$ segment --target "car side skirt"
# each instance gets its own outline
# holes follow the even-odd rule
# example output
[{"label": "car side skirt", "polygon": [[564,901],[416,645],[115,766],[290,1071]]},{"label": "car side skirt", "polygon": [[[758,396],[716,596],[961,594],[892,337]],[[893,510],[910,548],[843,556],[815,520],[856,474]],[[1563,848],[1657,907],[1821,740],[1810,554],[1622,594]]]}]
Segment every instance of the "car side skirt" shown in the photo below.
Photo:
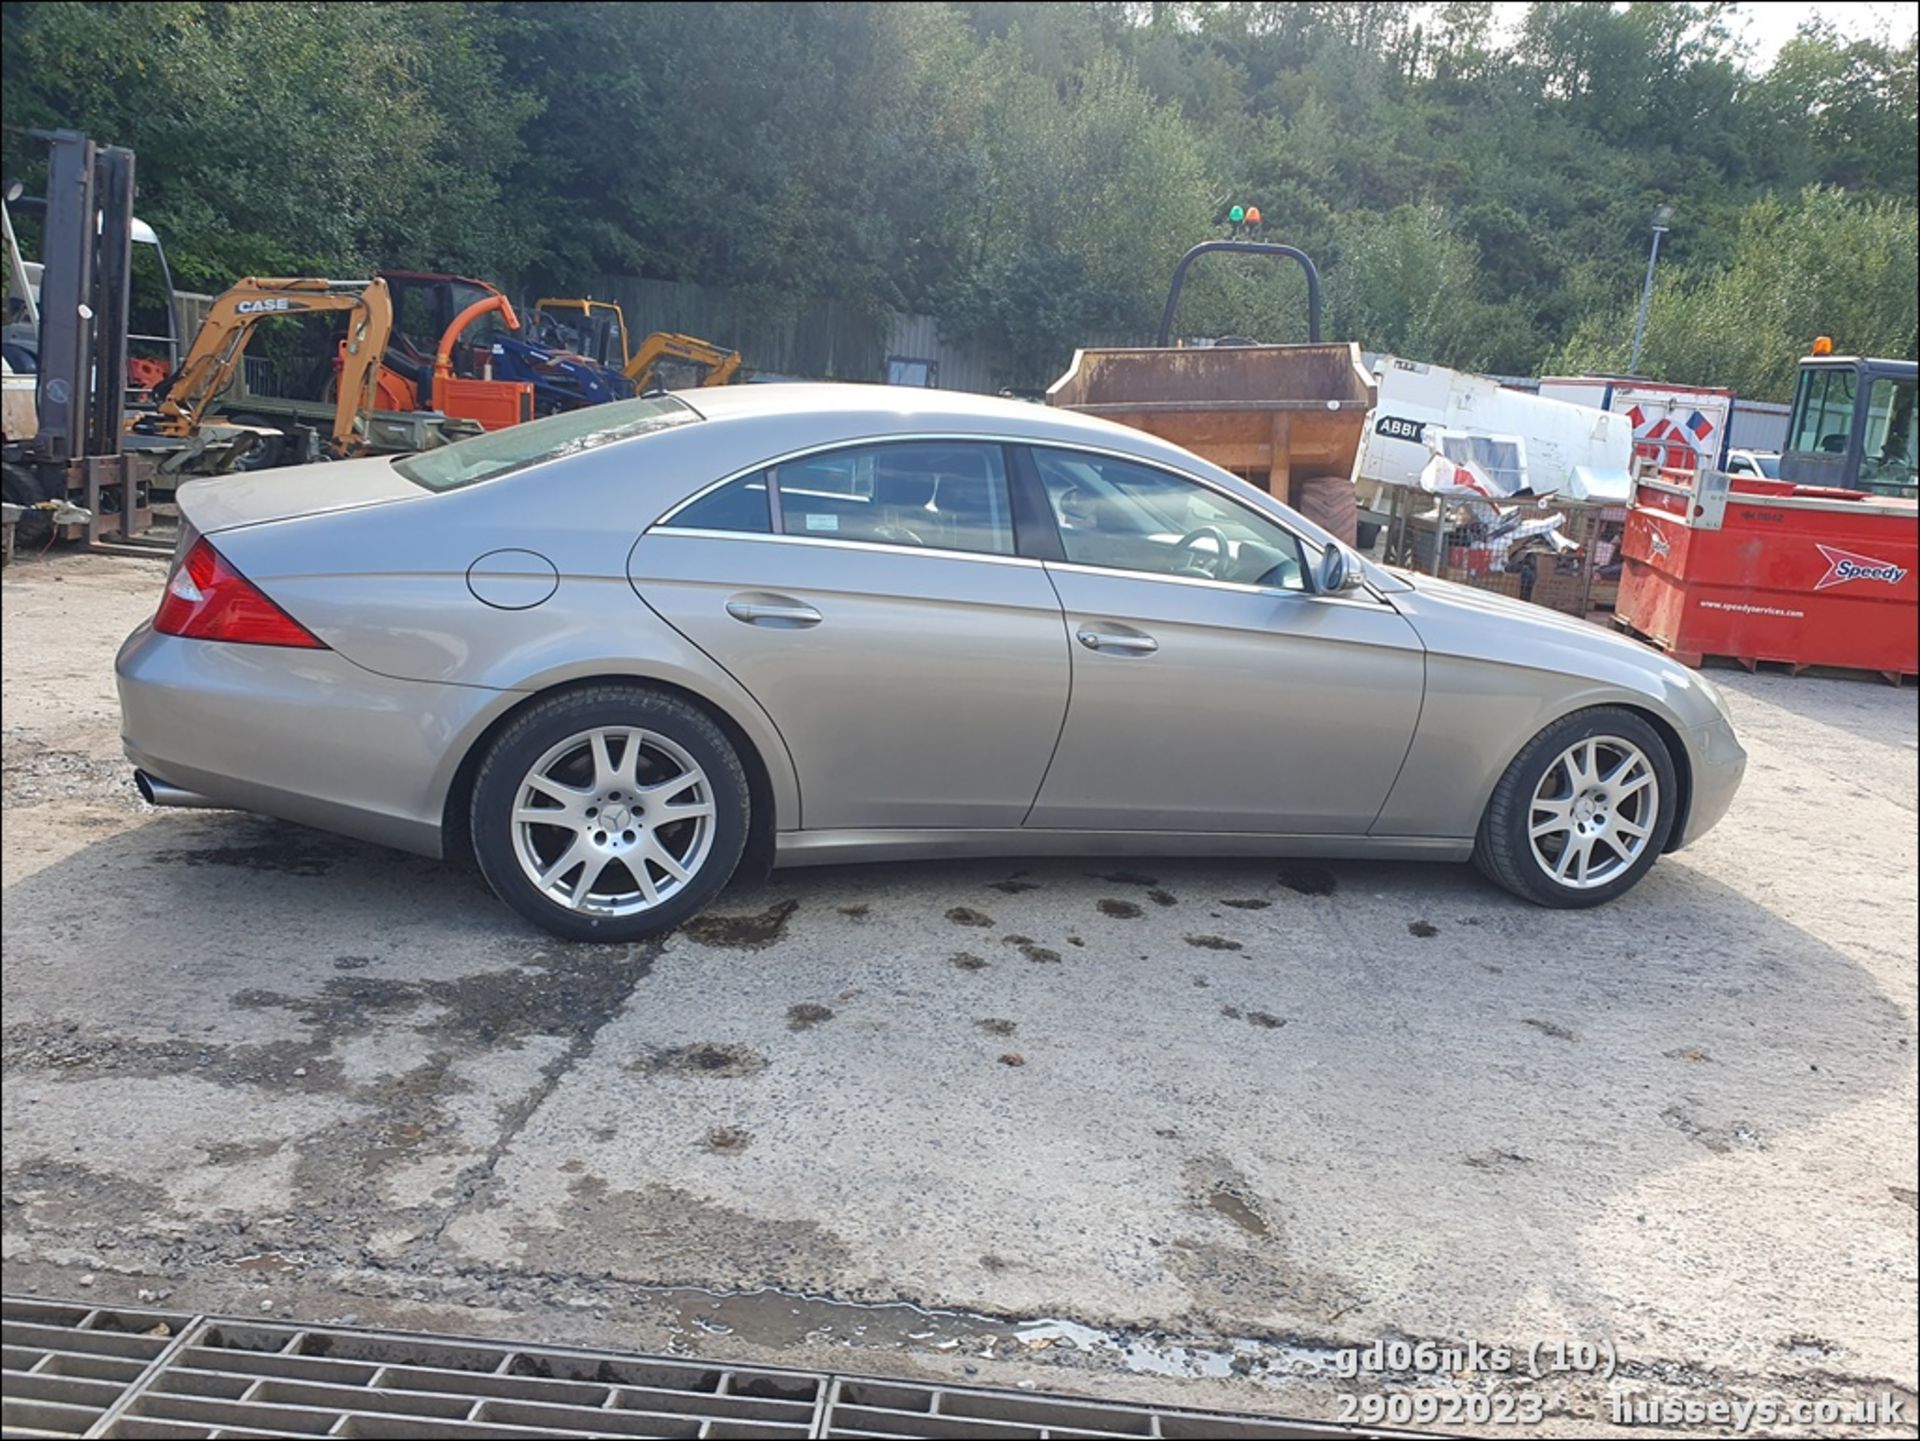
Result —
[{"label": "car side skirt", "polygon": [[1463,861],[1472,854],[1473,837],[1401,837],[1152,831],[1141,832],[1047,829],[938,830],[934,829],[843,829],[783,831],[776,836],[775,866],[781,868],[860,861],[931,859],[950,857],[1125,856],[1238,857]]}]

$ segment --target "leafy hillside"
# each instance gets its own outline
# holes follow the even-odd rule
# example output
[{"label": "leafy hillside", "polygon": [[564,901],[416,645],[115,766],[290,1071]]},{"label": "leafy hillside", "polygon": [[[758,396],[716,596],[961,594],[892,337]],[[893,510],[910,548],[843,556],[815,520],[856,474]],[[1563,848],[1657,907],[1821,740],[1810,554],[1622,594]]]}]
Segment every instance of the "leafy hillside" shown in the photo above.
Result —
[{"label": "leafy hillside", "polygon": [[[1763,74],[1742,62],[1721,5],[1535,3],[1515,35],[1497,36],[1489,4],[208,4],[6,3],[3,13],[6,168],[34,179],[30,126],[71,125],[139,152],[142,213],[165,234],[183,285],[216,288],[241,273],[363,273],[375,263],[463,270],[565,288],[610,271],[764,292],[769,307],[805,294],[934,313],[950,335],[986,341],[1007,356],[1009,382],[1048,378],[1077,341],[1149,334],[1176,254],[1222,227],[1231,203],[1259,204],[1267,233],[1314,253],[1327,276],[1332,334],[1422,358],[1510,373],[1623,364],[1655,204],[1675,205],[1643,370],[1779,399],[1808,337],[1832,332],[1842,349],[1912,356],[1916,342],[1916,69],[1914,48],[1841,41],[1812,21]],[[1298,278],[1232,261],[1197,278],[1182,328],[1288,338],[1302,326]]]}]

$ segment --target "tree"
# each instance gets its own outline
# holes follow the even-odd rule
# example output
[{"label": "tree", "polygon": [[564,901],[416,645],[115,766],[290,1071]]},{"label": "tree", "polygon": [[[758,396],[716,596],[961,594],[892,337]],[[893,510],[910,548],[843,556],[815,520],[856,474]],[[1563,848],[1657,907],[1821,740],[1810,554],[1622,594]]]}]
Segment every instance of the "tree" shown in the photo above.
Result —
[{"label": "tree", "polygon": [[1844,42],[1826,24],[1814,18],[1782,48],[1772,70],[1755,85],[1750,108],[1759,151],[1767,156],[1766,173],[1792,184],[1816,182],[1895,193],[1911,193],[1920,159],[1915,136],[1920,135],[1920,111],[1916,105],[1916,48],[1913,39],[1897,50],[1873,39]]},{"label": "tree", "polygon": [[[1735,258],[1729,268],[1674,270],[1663,276],[1650,309],[1641,373],[1680,383],[1727,386],[1753,399],[1789,401],[1799,360],[1817,334],[1831,335],[1842,352],[1912,358],[1920,341],[1920,312],[1913,278],[1920,269],[1920,223],[1913,208],[1891,201],[1854,199],[1833,188],[1811,187],[1789,205],[1770,198],[1755,203],[1741,218]],[[1562,369],[1624,373],[1633,312],[1624,306],[1577,329],[1561,356]]]},{"label": "tree", "polygon": [[1210,208],[1199,149],[1181,115],[1150,97],[1127,66],[1109,56],[1063,86],[1023,64],[1016,36],[990,41],[971,71],[969,85],[978,106],[969,164],[975,192],[964,222],[964,278],[944,306],[952,332],[998,346],[1009,357],[1009,381],[1031,385],[1053,379],[1076,344],[1138,339],[1150,331],[1171,265],[1185,246],[1207,234]]},{"label": "tree", "polygon": [[1369,348],[1459,368],[1476,369],[1487,362],[1479,333],[1485,308],[1477,286],[1478,256],[1471,242],[1462,237],[1444,209],[1432,203],[1399,207],[1384,217],[1366,216],[1350,220],[1332,290],[1333,311],[1341,334]]},{"label": "tree", "polygon": [[[1656,353],[1707,379],[1718,355],[1746,376],[1778,376],[1747,343],[1796,348],[1813,310],[1780,299],[1819,294],[1824,322],[1896,346],[1916,287],[1893,270],[1850,288],[1801,251],[1865,244],[1860,271],[1917,205],[1915,44],[1846,40],[1812,19],[1763,74],[1744,64],[1726,3],[1533,3],[1512,32],[1485,0],[1438,4],[1220,0],[804,3],[732,6],[461,0],[383,5],[160,0],[145,4],[6,1],[3,110],[7,170],[37,184],[28,126],[70,126],[138,150],[142,215],[161,229],[185,284],[215,289],[248,272],[364,273],[377,264],[474,272],[516,288],[580,292],[617,273],[724,286],[740,308],[780,317],[819,297],[879,328],[888,307],[935,314],[948,334],[992,346],[1021,385],[1049,380],[1079,343],[1147,339],[1178,253],[1223,229],[1230,204],[1259,205],[1268,236],[1306,249],[1327,277],[1330,334],[1431,359],[1519,374],[1615,345],[1638,294],[1654,206],[1680,208],[1662,253]],[[1296,339],[1304,332],[1301,281],[1286,269],[1227,258],[1196,268],[1180,324],[1184,333]],[[1709,300],[1769,318],[1698,353],[1684,350],[1677,317]],[[1794,237],[1759,207],[1771,201],[1809,231]]]},{"label": "tree", "polygon": [[[135,150],[141,214],[161,232],[182,285],[220,289],[242,274],[361,273],[380,261],[406,259],[417,267],[512,268],[526,257],[520,236],[499,224],[500,178],[519,150],[518,132],[538,103],[499,84],[499,62],[460,9],[418,3],[390,6],[173,3],[148,4],[6,4],[4,88],[8,126],[71,127]],[[39,148],[17,129],[5,133],[8,173],[38,174]]]},{"label": "tree", "polygon": [[539,273],[551,283],[580,286],[606,270],[882,305],[914,304],[947,276],[951,254],[948,208],[958,200],[964,139],[953,126],[954,87],[966,56],[964,30],[943,7],[811,4],[748,6],[510,4],[496,12],[501,44],[513,83],[565,95],[531,132],[515,188],[530,198],[522,222],[538,238]]}]

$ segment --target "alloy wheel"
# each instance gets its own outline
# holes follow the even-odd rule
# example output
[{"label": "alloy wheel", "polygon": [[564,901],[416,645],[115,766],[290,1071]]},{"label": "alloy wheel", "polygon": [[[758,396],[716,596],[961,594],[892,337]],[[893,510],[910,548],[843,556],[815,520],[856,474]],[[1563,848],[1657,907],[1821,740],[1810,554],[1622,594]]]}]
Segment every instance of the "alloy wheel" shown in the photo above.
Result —
[{"label": "alloy wheel", "polygon": [[685,749],[663,735],[638,727],[602,726],[569,737],[547,750],[528,770],[516,790],[512,821],[514,853],[524,874],[545,897],[577,913],[621,917],[647,911],[674,897],[695,878],[713,846],[715,822],[715,797],[706,773]]},{"label": "alloy wheel", "polygon": [[1597,736],[1580,740],[1567,747],[1547,768],[1535,790],[1528,811],[1528,839],[1534,860],[1555,884],[1577,890],[1593,889],[1614,882],[1637,862],[1653,837],[1661,800],[1657,775],[1650,758],[1634,743],[1616,736]]}]

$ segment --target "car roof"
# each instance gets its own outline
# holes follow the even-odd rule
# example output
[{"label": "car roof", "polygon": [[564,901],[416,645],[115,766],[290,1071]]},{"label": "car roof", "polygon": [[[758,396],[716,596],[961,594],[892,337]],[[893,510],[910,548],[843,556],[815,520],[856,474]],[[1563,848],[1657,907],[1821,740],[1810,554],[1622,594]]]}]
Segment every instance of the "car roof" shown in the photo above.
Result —
[{"label": "car roof", "polygon": [[674,396],[709,421],[765,418],[787,414],[839,420],[848,435],[897,433],[906,430],[1011,433],[1020,437],[1113,446],[1192,460],[1189,454],[1143,431],[1065,409],[1007,398],[957,391],[878,384],[781,382],[677,391]]},{"label": "car roof", "polygon": [[848,438],[935,433],[972,434],[1118,450],[1189,470],[1199,467],[1220,477],[1227,474],[1195,454],[1151,433],[1101,418],[1050,405],[969,392],[879,384],[798,382],[777,382],[677,391],[673,395],[710,422],[762,422],[785,415],[809,420],[815,429],[825,423]]}]

